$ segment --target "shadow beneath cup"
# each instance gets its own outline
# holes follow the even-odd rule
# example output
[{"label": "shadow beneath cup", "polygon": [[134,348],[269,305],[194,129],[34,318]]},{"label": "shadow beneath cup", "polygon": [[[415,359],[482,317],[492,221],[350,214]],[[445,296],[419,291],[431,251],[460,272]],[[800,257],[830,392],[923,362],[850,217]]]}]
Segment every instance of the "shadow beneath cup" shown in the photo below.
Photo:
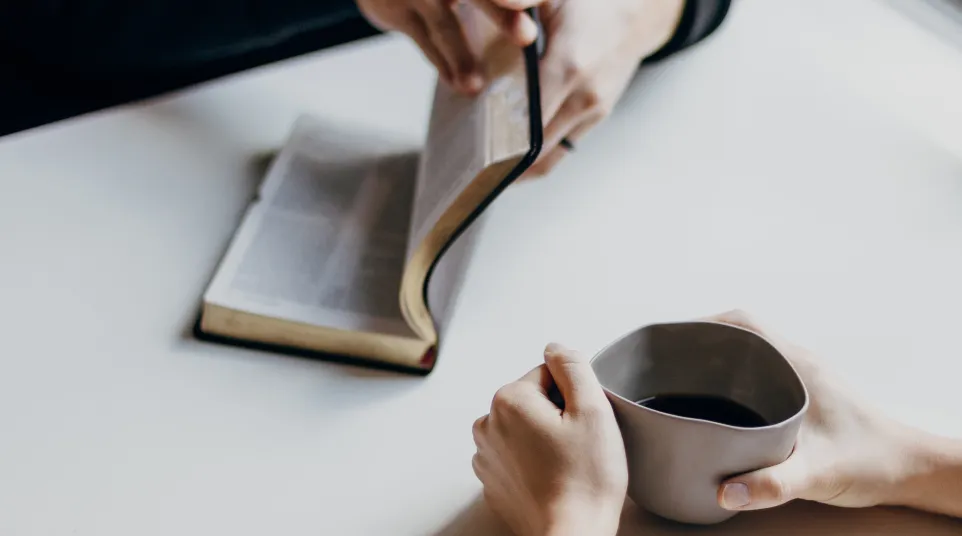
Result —
[{"label": "shadow beneath cup", "polygon": [[707,527],[684,525],[658,518],[642,510],[629,501],[623,512],[619,536],[654,536],[686,534],[700,534],[724,536],[768,536],[774,534],[785,536],[817,535],[822,536],[891,536],[911,534],[924,534],[928,536],[957,535],[962,534],[962,521],[915,511],[891,508],[853,509],[836,508],[804,501],[797,501],[783,507],[765,511],[743,513],[724,523]]}]

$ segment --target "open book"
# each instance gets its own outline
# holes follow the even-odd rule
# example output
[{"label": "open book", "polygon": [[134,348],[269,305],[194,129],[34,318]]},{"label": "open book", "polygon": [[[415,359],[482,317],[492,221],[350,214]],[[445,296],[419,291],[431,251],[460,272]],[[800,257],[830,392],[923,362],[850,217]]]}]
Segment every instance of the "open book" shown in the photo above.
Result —
[{"label": "open book", "polygon": [[204,339],[423,373],[433,368],[448,306],[452,303],[470,246],[471,233],[485,208],[538,157],[542,136],[536,44],[523,49],[501,40],[495,27],[480,13],[464,5],[462,15],[470,41],[487,67],[488,88],[477,98],[459,96],[440,83],[436,89],[426,142],[422,150],[382,135],[328,130],[323,123],[306,116],[298,120],[287,142],[272,164],[255,200],[247,212],[203,298],[203,308],[195,332]]}]

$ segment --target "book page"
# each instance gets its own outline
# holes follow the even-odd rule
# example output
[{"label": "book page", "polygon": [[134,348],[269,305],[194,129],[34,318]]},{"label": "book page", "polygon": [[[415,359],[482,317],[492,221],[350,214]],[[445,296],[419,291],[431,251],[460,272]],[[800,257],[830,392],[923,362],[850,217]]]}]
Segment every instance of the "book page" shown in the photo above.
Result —
[{"label": "book page", "polygon": [[401,315],[398,297],[404,265],[417,167],[417,154],[404,144],[367,135],[345,135],[306,118],[299,121],[290,139],[272,166],[260,190],[260,199],[250,207],[205,297],[205,302],[259,315],[332,328],[407,336],[414,336]]},{"label": "book page", "polygon": [[424,239],[480,173],[491,164],[525,153],[530,149],[530,134],[527,81],[521,49],[498,39],[498,30],[483,14],[468,4],[462,4],[459,10],[469,40],[487,68],[486,79],[490,82],[482,94],[474,98],[460,95],[441,82],[436,87],[427,140],[418,172],[418,179],[408,256],[412,256]]},{"label": "book page", "polygon": [[457,94],[442,84],[437,84],[428,136],[418,173],[417,195],[414,202],[414,212],[411,224],[411,238],[408,249],[410,256],[438,221],[444,212],[488,163],[487,145],[484,139],[486,124],[485,103],[484,96],[474,100]]},{"label": "book page", "polygon": [[[537,149],[531,142],[541,138],[540,125],[532,125],[529,83],[536,84],[538,79],[528,80],[528,70],[538,68],[534,61],[529,68],[527,51],[503,39],[494,24],[468,3],[458,4],[469,41],[482,60],[487,87],[478,97],[470,98],[456,94],[443,84],[438,85],[429,125],[428,139],[421,158],[404,276],[402,280],[400,301],[403,314],[416,333],[425,341],[438,341],[438,318],[426,302],[453,301],[437,295],[443,288],[433,289],[432,269],[449,256],[465,252],[457,243],[464,239],[465,224],[473,221],[503,188],[508,177],[522,165],[526,156],[534,157]],[[442,283],[440,287],[457,287]],[[451,261],[452,266],[464,264]]]},{"label": "book page", "polygon": [[485,216],[483,213],[454,243],[451,247],[439,261],[428,285],[427,300],[428,305],[436,324],[439,339],[442,345],[448,331],[464,281],[467,272],[469,268],[479,233],[484,225]]}]

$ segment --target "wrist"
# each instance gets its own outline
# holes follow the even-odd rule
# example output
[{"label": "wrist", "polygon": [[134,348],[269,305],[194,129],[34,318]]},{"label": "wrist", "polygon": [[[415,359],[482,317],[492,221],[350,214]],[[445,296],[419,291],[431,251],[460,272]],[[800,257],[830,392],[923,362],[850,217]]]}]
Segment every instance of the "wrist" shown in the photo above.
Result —
[{"label": "wrist", "polygon": [[894,485],[886,503],[890,505],[933,511],[946,512],[942,503],[962,501],[962,497],[954,496],[961,491],[957,485],[962,477],[962,441],[954,440],[923,432],[917,431],[908,437],[903,449],[906,465],[903,477]]},{"label": "wrist", "polygon": [[615,536],[618,531],[621,514],[624,504],[624,499],[618,500],[613,498],[606,500],[594,500],[580,501],[572,500],[560,503],[554,507],[543,536]]},{"label": "wrist", "polygon": [[648,7],[640,21],[640,25],[637,29],[637,35],[643,38],[641,45],[642,52],[641,56],[642,60],[649,56],[657,53],[665,48],[678,34],[686,8],[687,0],[660,0],[654,1],[644,0]]}]

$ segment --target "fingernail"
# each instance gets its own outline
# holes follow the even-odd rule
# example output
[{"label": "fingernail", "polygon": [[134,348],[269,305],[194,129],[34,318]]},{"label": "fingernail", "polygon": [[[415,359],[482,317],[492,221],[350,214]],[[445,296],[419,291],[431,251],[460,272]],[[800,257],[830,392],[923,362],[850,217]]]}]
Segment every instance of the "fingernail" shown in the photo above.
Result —
[{"label": "fingernail", "polygon": [[479,73],[472,73],[462,77],[462,84],[465,90],[472,93],[476,93],[482,90],[484,86],[484,79]]},{"label": "fingernail", "polygon": [[538,37],[539,30],[537,24],[528,15],[521,18],[521,21],[518,28],[519,36],[523,43],[529,44],[535,41]]},{"label": "fingernail", "polygon": [[751,502],[750,492],[748,486],[742,483],[733,483],[724,485],[722,496],[722,507],[729,510],[738,509],[748,506]]}]

